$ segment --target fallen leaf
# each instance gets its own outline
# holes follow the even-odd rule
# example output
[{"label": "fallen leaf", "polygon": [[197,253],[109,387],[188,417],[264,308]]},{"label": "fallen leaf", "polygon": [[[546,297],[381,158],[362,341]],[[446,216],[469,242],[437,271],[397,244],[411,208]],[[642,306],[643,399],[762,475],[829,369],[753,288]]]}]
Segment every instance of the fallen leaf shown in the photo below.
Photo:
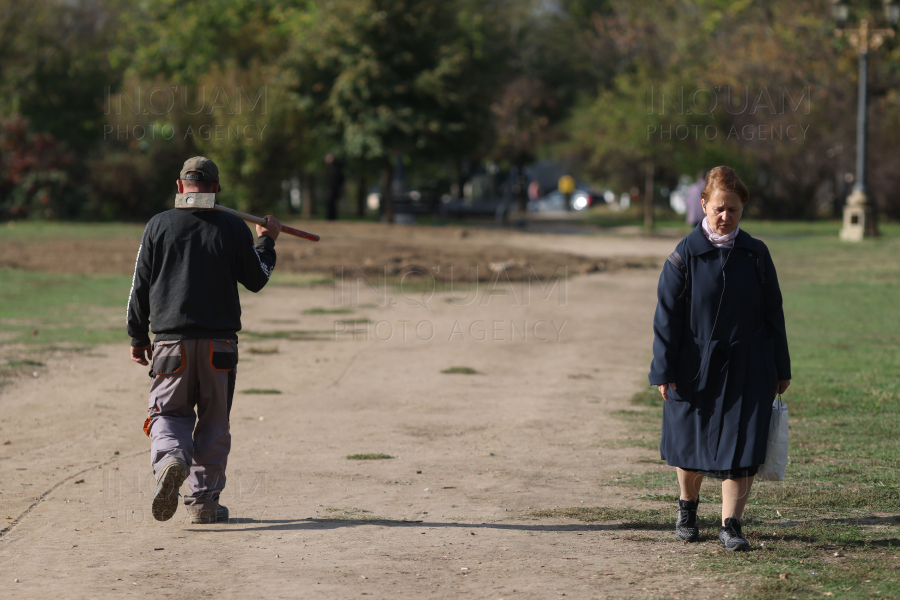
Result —
[{"label": "fallen leaf", "polygon": [[779,574],[779,579],[786,580],[791,576],[791,573],[783,573]]},{"label": "fallen leaf", "polygon": [[830,597],[834,595],[833,592],[823,592],[821,596]]},{"label": "fallen leaf", "polygon": [[3,445],[11,445],[11,441],[9,440],[8,440],[4,442]]},{"label": "fallen leaf", "polygon": [[83,479],[79,479],[81,480],[77,480],[73,483],[77,484],[80,484],[85,483],[85,480]]}]

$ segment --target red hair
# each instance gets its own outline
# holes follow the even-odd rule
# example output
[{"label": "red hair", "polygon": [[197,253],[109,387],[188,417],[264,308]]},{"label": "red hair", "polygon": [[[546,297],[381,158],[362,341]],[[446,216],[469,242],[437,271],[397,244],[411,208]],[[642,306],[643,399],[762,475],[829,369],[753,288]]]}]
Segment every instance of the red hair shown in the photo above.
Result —
[{"label": "red hair", "polygon": [[744,206],[749,201],[749,193],[748,189],[732,168],[725,166],[717,166],[709,171],[706,177],[706,182],[701,194],[701,198],[705,204],[711,195],[716,190],[721,190],[736,193]]}]

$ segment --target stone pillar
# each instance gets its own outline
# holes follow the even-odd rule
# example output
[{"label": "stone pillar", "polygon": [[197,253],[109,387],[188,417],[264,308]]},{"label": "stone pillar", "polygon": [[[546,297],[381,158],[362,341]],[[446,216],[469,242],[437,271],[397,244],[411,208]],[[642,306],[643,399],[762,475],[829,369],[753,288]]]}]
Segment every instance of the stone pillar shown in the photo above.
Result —
[{"label": "stone pillar", "polygon": [[843,211],[843,226],[840,232],[840,239],[846,241],[861,241],[865,237],[877,236],[877,232],[873,218],[871,208],[867,203],[866,194],[856,189],[848,198]]}]

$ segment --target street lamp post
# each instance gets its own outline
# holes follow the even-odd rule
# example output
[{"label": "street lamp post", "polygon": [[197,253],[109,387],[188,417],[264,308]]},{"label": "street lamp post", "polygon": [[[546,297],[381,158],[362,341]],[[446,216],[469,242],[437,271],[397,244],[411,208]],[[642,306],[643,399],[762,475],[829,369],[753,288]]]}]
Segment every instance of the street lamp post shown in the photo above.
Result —
[{"label": "street lamp post", "polygon": [[900,7],[895,0],[882,0],[886,16],[891,25],[892,29],[869,29],[868,19],[861,19],[858,29],[845,28],[849,11],[847,3],[843,0],[832,0],[833,16],[837,24],[835,35],[839,37],[846,37],[858,53],[859,69],[857,128],[856,177],[852,193],[848,197],[844,212],[843,226],[840,233],[840,239],[848,241],[860,241],[866,236],[874,236],[879,234],[868,201],[865,174],[866,161],[867,62],[869,50],[874,50],[881,46],[886,37],[893,37],[895,33],[894,28],[900,20]]}]

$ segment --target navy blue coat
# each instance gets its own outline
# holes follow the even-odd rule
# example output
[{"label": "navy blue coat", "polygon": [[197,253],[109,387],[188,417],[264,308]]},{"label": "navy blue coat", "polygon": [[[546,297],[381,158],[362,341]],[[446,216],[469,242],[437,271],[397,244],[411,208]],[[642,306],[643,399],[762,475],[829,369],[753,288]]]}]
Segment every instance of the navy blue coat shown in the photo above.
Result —
[{"label": "navy blue coat", "polygon": [[749,467],[764,463],[773,401],[778,381],[791,378],[781,294],[774,266],[765,245],[742,230],[737,235],[733,249],[719,249],[710,244],[699,225],[677,245],[676,250],[665,263],[658,285],[658,303],[654,319],[653,359],[649,376],[650,383],[656,385],[675,382],[677,390],[669,390],[669,401],[664,403],[660,456],[672,466],[700,470],[725,470]]}]

